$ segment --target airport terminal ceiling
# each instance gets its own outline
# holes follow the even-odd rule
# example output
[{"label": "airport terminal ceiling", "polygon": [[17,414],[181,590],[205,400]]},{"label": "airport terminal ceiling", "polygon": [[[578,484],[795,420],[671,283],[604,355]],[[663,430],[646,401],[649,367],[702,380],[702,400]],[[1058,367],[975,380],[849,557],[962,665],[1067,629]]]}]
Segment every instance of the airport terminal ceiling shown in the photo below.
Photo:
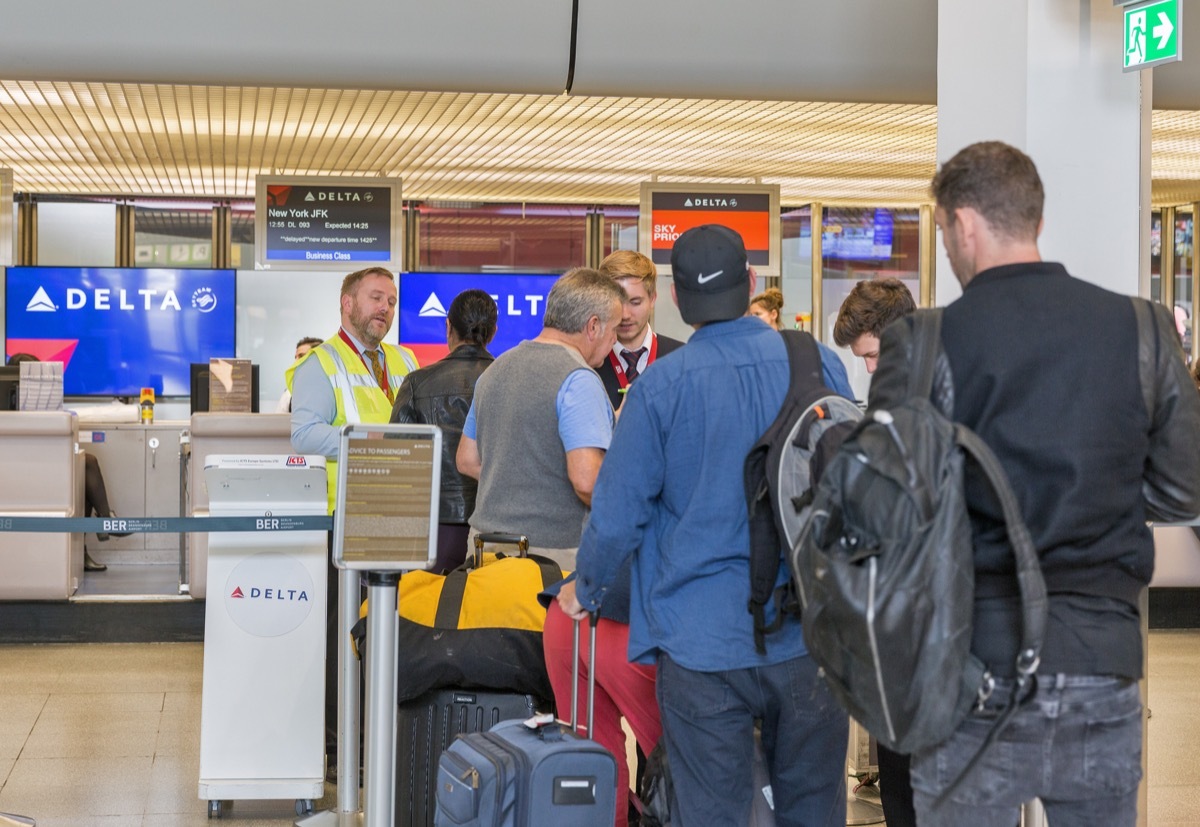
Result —
[{"label": "airport terminal ceiling", "polygon": [[[347,0],[338,18],[358,17],[361,25],[330,27],[309,3],[263,0],[249,6],[228,0],[163,8],[156,0],[120,0],[111,4],[58,0],[8,9],[0,44],[0,117],[0,166],[11,168],[18,193],[251,197],[256,173],[399,176],[408,201],[635,204],[643,180],[780,184],[783,203],[910,205],[924,201],[936,154],[936,0],[707,4],[698,7],[687,0],[579,0],[575,62],[571,63],[571,4],[520,0],[503,6],[472,0],[437,5],[406,0]],[[1200,201],[1200,60],[1155,69],[1151,193],[1155,205]],[[1184,40],[1200,43],[1200,17],[1184,15]]]}]

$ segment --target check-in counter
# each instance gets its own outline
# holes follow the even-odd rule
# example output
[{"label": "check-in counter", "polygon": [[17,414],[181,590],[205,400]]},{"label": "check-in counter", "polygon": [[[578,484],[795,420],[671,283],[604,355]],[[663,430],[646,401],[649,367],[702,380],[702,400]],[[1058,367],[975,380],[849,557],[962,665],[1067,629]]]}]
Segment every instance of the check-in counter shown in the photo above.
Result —
[{"label": "check-in counter", "polygon": [[[291,454],[291,414],[215,413],[208,412],[192,414],[190,432],[190,455],[187,478],[188,516],[209,516],[209,499],[204,477],[205,457],[209,455],[274,455]],[[190,533],[188,540],[188,579],[191,595],[199,600],[206,597],[206,588],[209,537],[208,533]]]},{"label": "check-in counter", "polygon": [[[0,413],[0,517],[49,517],[62,518],[83,516],[85,460],[78,447],[78,421],[74,414],[61,411]],[[83,535],[79,533],[41,533],[0,531],[0,599],[21,600],[65,600],[75,592],[83,576]]]},{"label": "check-in counter", "polygon": [[[109,422],[94,420],[85,412],[80,414],[79,439],[81,446],[96,459],[104,477],[110,506],[118,517],[168,518],[181,516],[181,437],[188,427],[187,420],[160,420],[151,424],[136,422]],[[179,567],[180,543],[178,535],[161,533],[134,533],[100,542],[94,534],[86,535],[87,548],[94,558],[108,564],[157,564]]]}]

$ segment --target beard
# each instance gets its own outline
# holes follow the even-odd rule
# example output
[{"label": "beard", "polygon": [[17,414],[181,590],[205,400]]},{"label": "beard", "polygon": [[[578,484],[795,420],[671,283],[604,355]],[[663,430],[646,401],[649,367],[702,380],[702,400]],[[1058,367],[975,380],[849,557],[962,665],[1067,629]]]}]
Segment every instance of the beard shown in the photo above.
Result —
[{"label": "beard", "polygon": [[[367,315],[355,299],[350,314],[350,324],[358,338],[372,350],[377,347],[390,328],[390,323],[383,317]],[[378,333],[372,331],[372,322],[379,322],[382,326],[382,331]]]}]

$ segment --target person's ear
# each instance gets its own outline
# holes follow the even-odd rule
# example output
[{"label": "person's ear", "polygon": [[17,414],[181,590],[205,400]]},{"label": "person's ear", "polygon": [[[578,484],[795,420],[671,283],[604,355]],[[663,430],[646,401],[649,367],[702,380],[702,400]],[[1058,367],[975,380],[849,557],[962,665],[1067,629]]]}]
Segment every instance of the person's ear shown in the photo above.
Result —
[{"label": "person's ear", "polygon": [[753,266],[748,266],[749,295],[754,296],[757,291],[757,272]]},{"label": "person's ear", "polygon": [[679,304],[677,294],[675,283],[671,283],[671,295],[673,303],[678,307]]}]

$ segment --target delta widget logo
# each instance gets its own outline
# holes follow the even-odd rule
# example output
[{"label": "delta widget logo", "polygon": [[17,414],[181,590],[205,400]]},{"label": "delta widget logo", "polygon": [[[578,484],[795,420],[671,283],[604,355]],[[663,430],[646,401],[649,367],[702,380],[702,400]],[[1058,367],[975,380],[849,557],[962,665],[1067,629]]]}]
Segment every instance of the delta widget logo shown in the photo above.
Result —
[{"label": "delta widget logo", "polygon": [[419,314],[420,317],[447,317],[447,311],[435,292],[431,292],[428,298],[420,309]]},{"label": "delta widget logo", "polygon": [[202,313],[209,313],[217,307],[218,301],[216,293],[209,287],[201,287],[194,291],[191,298],[191,306]]}]

